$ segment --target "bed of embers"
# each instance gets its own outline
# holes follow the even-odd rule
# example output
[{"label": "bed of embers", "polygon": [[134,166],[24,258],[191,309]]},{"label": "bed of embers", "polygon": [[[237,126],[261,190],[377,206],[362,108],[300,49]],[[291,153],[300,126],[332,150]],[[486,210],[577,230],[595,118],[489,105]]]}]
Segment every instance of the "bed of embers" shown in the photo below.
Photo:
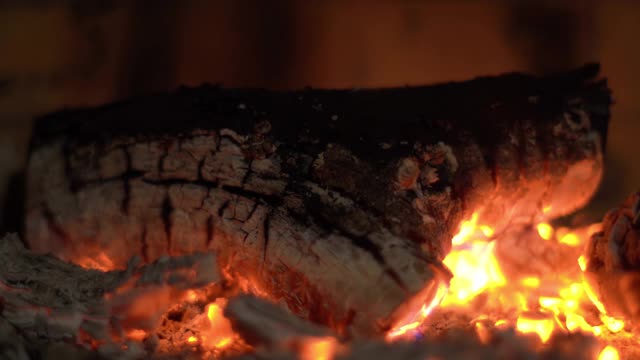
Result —
[{"label": "bed of embers", "polygon": [[[219,269],[212,253],[160,259],[149,265],[139,265],[134,257],[125,269],[114,269],[111,260],[105,256],[70,259],[75,265],[48,255],[35,255],[25,248],[17,235],[7,235],[0,243],[0,334],[2,359],[28,359],[35,353],[44,358],[165,359],[327,359],[594,359],[602,360],[631,359],[640,354],[639,339],[633,325],[638,303],[634,288],[633,254],[640,238],[636,225],[640,216],[640,195],[634,194],[622,205],[605,216],[603,223],[571,229],[541,223],[496,234],[490,225],[479,223],[475,215],[461,223],[458,234],[452,239],[453,247],[444,262],[454,275],[448,284],[442,284],[433,300],[386,332],[385,339],[348,339],[336,329],[320,326],[293,316],[282,304],[271,303],[269,294],[256,287],[248,280],[231,278],[225,269]],[[602,294],[608,286],[619,290],[617,294]]]}]

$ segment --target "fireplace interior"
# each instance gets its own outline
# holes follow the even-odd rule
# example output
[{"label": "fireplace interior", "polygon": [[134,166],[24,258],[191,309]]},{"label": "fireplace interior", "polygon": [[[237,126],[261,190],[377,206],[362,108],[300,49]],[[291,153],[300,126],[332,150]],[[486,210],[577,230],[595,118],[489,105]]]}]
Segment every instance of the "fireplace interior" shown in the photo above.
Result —
[{"label": "fireplace interior", "polygon": [[[608,24],[626,24],[623,14],[640,11],[640,6],[489,1],[482,5],[442,2],[382,2],[366,7],[329,1],[321,5],[281,0],[269,6],[257,1],[167,2],[163,7],[144,1],[91,1],[41,4],[0,3],[0,13],[15,36],[6,40],[12,57],[0,61],[0,117],[7,119],[0,154],[4,164],[0,248],[0,359],[300,359],[304,360],[415,359],[569,359],[612,360],[640,358],[640,201],[633,158],[637,128],[629,118],[640,114],[632,98],[640,85],[617,66]],[[20,48],[36,38],[42,46]],[[432,41],[427,48],[414,48],[425,39]]]}]

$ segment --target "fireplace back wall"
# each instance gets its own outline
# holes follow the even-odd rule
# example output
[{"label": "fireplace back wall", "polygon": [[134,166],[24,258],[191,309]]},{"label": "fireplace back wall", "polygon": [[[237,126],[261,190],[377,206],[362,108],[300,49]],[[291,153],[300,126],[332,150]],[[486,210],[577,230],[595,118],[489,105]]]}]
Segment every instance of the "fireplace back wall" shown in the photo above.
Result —
[{"label": "fireplace back wall", "polygon": [[635,166],[636,139],[640,132],[640,103],[635,99],[640,92],[640,49],[633,45],[640,30],[640,3],[632,1],[559,1],[516,2],[504,0],[467,2],[433,1],[269,1],[166,1],[162,7],[149,0],[124,1],[101,0],[23,2],[10,0],[0,3],[0,146],[0,199],[3,203],[1,231],[20,229],[18,190],[10,188],[21,181],[11,181],[23,166],[33,116],[67,106],[95,105],[140,94],[209,82],[232,86],[252,86],[276,88],[393,86],[465,79],[480,74],[495,74],[514,70],[540,73],[571,68],[588,61],[600,61],[614,91],[616,102],[610,129],[604,182],[594,201],[575,221],[594,220],[640,185],[640,167]]}]

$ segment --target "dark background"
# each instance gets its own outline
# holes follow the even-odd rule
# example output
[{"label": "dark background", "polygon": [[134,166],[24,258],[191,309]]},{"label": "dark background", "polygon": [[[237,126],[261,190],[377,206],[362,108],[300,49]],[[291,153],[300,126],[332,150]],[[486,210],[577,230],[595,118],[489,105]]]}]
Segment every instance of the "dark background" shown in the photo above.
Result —
[{"label": "dark background", "polygon": [[[149,92],[209,82],[232,86],[254,86],[275,88],[396,86],[468,79],[475,76],[517,71],[543,73],[568,69],[590,61],[600,62],[614,92],[615,99],[607,149],[607,170],[601,190],[584,214],[597,220],[604,212],[640,186],[640,166],[636,166],[640,131],[640,40],[640,1],[628,0],[535,1],[515,0],[468,1],[428,0],[347,1],[343,0],[209,0],[84,0],[70,1],[0,0],[0,201],[11,200],[18,192],[5,190],[13,174],[23,166],[33,116],[68,106],[89,106]],[[16,218],[20,208],[10,205],[0,218]]]}]

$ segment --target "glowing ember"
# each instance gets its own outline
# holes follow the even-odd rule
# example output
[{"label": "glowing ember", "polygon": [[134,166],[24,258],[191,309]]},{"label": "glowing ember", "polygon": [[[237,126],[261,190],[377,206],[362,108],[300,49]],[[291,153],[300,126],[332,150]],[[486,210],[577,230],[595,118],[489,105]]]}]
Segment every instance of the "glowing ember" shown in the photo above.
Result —
[{"label": "glowing ember", "polygon": [[545,240],[550,240],[552,236],[553,232],[553,229],[549,224],[545,223],[541,223],[537,225],[537,229],[539,236]]},{"label": "glowing ember", "polygon": [[598,360],[619,360],[619,356],[618,352],[614,347],[610,346],[606,346],[600,353],[598,357]]},{"label": "glowing ember", "polygon": [[559,242],[573,247],[580,245],[581,241],[578,236],[574,233],[569,233],[560,238]]},{"label": "glowing ember", "polygon": [[126,332],[126,336],[127,338],[132,340],[141,341],[145,339],[147,335],[147,334],[144,330],[138,329],[132,329]]},{"label": "glowing ember", "polygon": [[567,329],[571,332],[585,332],[583,333],[593,332],[597,336],[596,332],[591,325],[589,325],[583,317],[577,314],[570,313],[566,315],[566,325]]},{"label": "glowing ember", "polygon": [[582,254],[578,259],[578,264],[582,272],[586,271],[587,265],[587,263],[585,258]]},{"label": "glowing ember", "polygon": [[335,338],[329,337],[324,338],[311,338],[305,341],[302,346],[300,357],[301,360],[329,360],[334,357],[337,345]]},{"label": "glowing ember", "polygon": [[194,336],[190,336],[187,340],[188,343],[193,344],[197,343],[198,341],[198,339]]},{"label": "glowing ember", "polygon": [[604,314],[601,314],[600,318],[608,329],[613,333],[615,333],[619,332],[624,329],[624,322],[621,320],[616,319],[608,316]]},{"label": "glowing ember", "polygon": [[103,252],[99,252],[96,256],[86,256],[81,258],[73,259],[74,263],[85,268],[98,270],[106,272],[107,271],[114,270],[116,267],[112,260]]}]

